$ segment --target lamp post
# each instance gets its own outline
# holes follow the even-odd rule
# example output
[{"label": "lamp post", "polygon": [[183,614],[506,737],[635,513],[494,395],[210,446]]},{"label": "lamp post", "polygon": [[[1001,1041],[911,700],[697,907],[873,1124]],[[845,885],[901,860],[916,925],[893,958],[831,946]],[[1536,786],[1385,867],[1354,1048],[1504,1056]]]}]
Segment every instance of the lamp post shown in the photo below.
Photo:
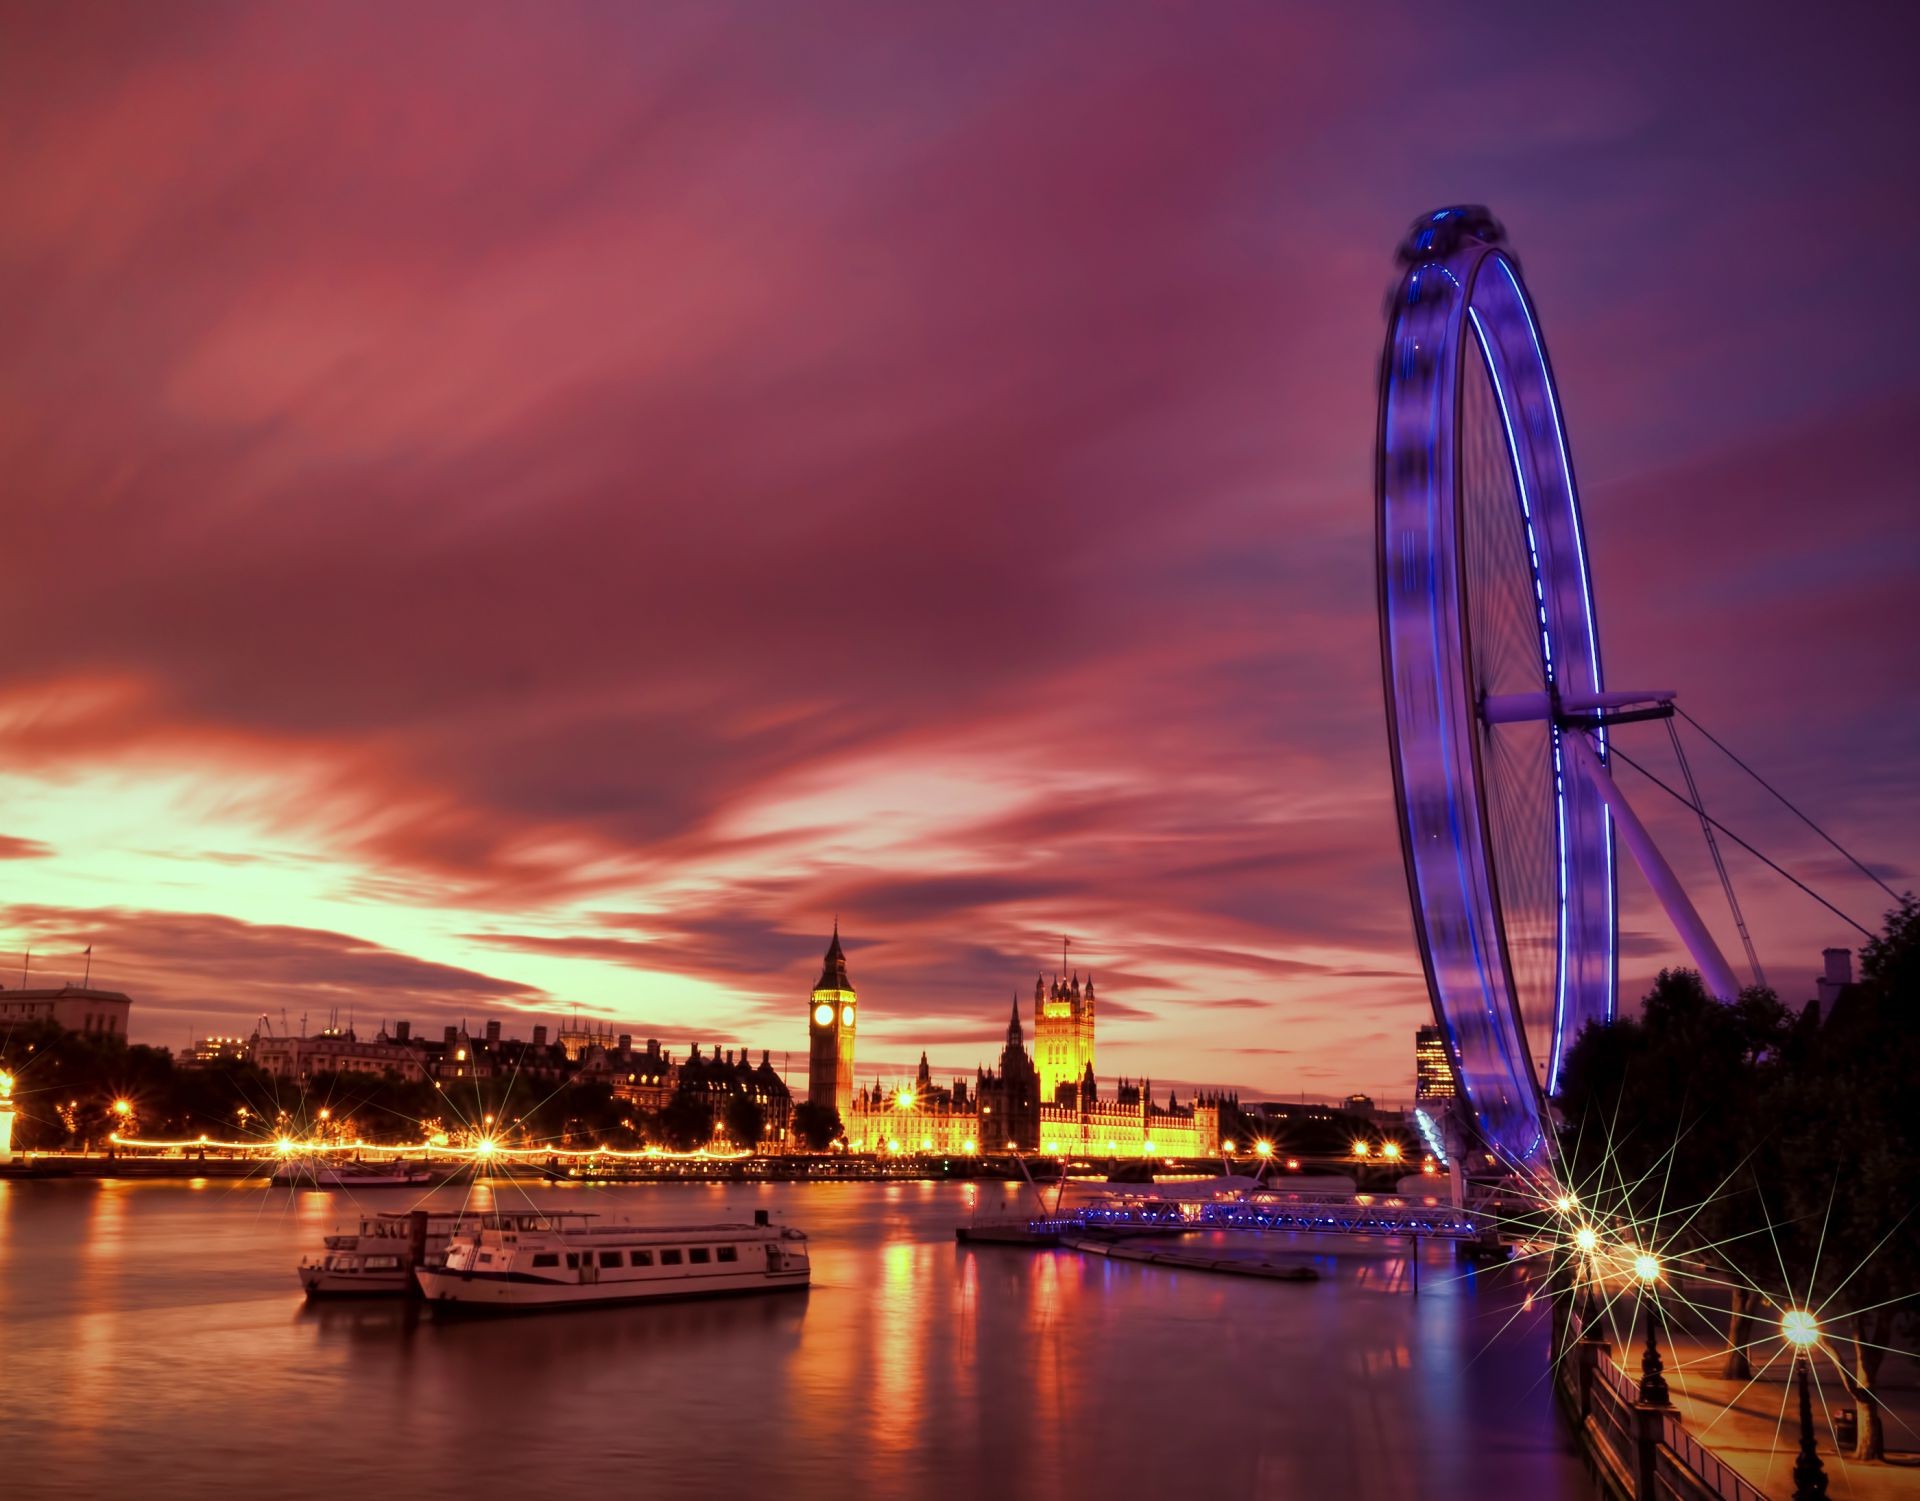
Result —
[{"label": "lamp post", "polygon": [[1816,1451],[1812,1414],[1809,1377],[1812,1349],[1819,1337],[1818,1323],[1811,1311],[1787,1310],[1782,1319],[1782,1334],[1794,1348],[1795,1379],[1798,1393],[1800,1440],[1793,1471],[1794,1486],[1793,1501],[1824,1501],[1828,1494],[1828,1484],[1823,1465]]},{"label": "lamp post", "polygon": [[1645,1311],[1646,1343],[1642,1355],[1638,1399],[1642,1405],[1664,1407],[1670,1405],[1669,1391],[1663,1375],[1663,1364],[1657,1348],[1657,1298],[1655,1290],[1662,1270],[1659,1259],[1651,1253],[1641,1252],[1635,1258],[1635,1275],[1641,1286],[1640,1300]]}]

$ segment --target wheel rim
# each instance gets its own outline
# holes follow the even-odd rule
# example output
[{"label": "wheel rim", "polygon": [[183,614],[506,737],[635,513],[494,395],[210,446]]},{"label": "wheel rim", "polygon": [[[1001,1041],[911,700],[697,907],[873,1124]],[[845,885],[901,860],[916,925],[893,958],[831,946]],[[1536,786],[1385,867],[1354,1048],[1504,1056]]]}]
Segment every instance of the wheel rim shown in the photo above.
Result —
[{"label": "wheel rim", "polygon": [[[1539,1162],[1547,1149],[1546,1098],[1556,1089],[1565,1048],[1584,1023],[1613,1015],[1615,956],[1614,864],[1610,828],[1597,794],[1563,764],[1563,705],[1602,691],[1592,592],[1570,459],[1550,367],[1532,307],[1499,228],[1483,211],[1452,209],[1418,220],[1401,253],[1408,268],[1393,297],[1382,377],[1377,475],[1381,628],[1390,748],[1410,895],[1428,986],[1462,1089],[1489,1150],[1517,1165]],[[1544,711],[1533,719],[1489,725],[1480,710],[1487,696],[1535,695]]]}]

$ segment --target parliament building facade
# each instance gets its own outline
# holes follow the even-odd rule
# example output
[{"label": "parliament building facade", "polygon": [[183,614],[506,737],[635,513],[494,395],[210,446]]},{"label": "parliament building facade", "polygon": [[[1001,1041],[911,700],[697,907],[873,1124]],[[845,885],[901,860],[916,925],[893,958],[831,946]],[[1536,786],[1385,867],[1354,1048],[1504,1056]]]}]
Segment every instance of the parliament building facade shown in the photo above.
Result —
[{"label": "parliament building facade", "polygon": [[1182,1106],[1170,1090],[1164,1103],[1155,1103],[1150,1081],[1122,1080],[1104,1096],[1095,1077],[1095,991],[1091,975],[1083,985],[1077,975],[1037,979],[1034,992],[1034,1049],[1028,1052],[1016,995],[996,1068],[936,1084],[923,1051],[916,1076],[910,1082],[861,1088],[854,1082],[854,1035],[858,1004],[836,929],[809,1004],[809,1100],[838,1108],[848,1149],[857,1153],[967,1155],[1008,1151],[1097,1158],[1201,1158],[1219,1154],[1221,1107],[1236,1103],[1231,1096],[1197,1095]]}]

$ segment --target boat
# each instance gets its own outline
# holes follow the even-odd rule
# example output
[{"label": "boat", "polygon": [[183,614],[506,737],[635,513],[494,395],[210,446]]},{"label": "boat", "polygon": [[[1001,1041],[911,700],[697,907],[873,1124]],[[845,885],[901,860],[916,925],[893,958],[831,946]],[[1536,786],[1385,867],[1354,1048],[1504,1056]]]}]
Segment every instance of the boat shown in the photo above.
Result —
[{"label": "boat", "polygon": [[426,1166],[396,1161],[386,1163],[330,1160],[316,1156],[295,1156],[283,1160],[271,1176],[273,1186],[329,1188],[426,1187],[437,1181],[434,1171]]},{"label": "boat", "polygon": [[716,1224],[669,1227],[606,1223],[536,1229],[483,1226],[459,1230],[451,1238],[443,1264],[419,1267],[416,1275],[429,1305],[437,1314],[525,1311],[631,1303],[678,1298],[807,1289],[811,1277],[807,1238],[799,1229],[771,1224],[766,1211],[756,1211],[753,1224]]},{"label": "boat", "polygon": [[488,1224],[516,1230],[581,1225],[595,1218],[590,1214],[530,1210],[508,1211],[469,1210],[386,1212],[361,1217],[357,1230],[326,1235],[321,1252],[303,1257],[296,1270],[308,1298],[402,1296],[415,1292],[415,1267],[436,1265],[444,1259],[454,1233]]}]

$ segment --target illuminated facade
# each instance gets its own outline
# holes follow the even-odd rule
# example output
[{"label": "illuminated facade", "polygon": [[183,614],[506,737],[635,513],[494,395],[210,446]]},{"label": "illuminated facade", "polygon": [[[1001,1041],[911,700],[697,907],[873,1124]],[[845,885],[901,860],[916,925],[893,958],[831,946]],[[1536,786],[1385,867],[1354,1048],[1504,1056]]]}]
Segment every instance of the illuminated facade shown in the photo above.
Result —
[{"label": "illuminated facade", "polygon": [[1095,990],[1091,974],[1083,990],[1077,973],[1070,978],[1057,976],[1049,987],[1043,977],[1037,977],[1034,992],[1035,1032],[1034,1056],[1042,1099],[1050,1104],[1059,1099],[1062,1086],[1076,1090],[1095,1065]]},{"label": "illuminated facade", "polygon": [[831,943],[824,957],[822,973],[809,998],[809,1102],[836,1107],[845,1126],[854,1107],[854,1061],[857,996],[849,978],[845,957],[840,944],[836,919]]},{"label": "illuminated facade", "polygon": [[1170,1092],[1165,1104],[1154,1103],[1150,1084],[1121,1080],[1111,1098],[1101,1097],[1089,1060],[1076,1081],[1062,1085],[1051,1099],[1043,1098],[1041,1074],[1026,1045],[1016,997],[996,1070],[978,1069],[971,1091],[963,1078],[946,1087],[934,1085],[924,1053],[914,1082],[889,1089],[878,1083],[857,1092],[842,1116],[850,1151],[866,1153],[930,1153],[952,1155],[1010,1151],[1081,1157],[1205,1158],[1219,1154],[1221,1107],[1235,1102],[1228,1096],[1198,1096],[1182,1107]]},{"label": "illuminated facade", "polygon": [[1427,1025],[1416,1030],[1416,1102],[1452,1100],[1456,1092],[1453,1070],[1447,1054],[1443,1035],[1439,1026]]}]

